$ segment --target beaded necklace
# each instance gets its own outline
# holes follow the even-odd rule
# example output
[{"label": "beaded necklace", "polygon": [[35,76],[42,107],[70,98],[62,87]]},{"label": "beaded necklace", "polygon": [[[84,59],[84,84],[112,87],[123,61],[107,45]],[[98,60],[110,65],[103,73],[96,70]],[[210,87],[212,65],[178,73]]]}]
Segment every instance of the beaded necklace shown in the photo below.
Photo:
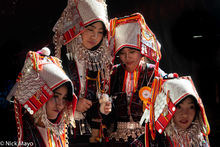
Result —
[{"label": "beaded necklace", "polygon": [[66,142],[65,140],[66,138],[65,133],[63,133],[63,134],[59,136],[55,135],[48,127],[47,131],[47,135],[48,139],[49,147],[65,147],[66,145],[65,146]]},{"label": "beaded necklace", "polygon": [[135,93],[138,87],[138,82],[140,71],[142,67],[142,65],[140,64],[137,69],[132,72],[127,72],[129,71],[125,70],[125,74],[124,78],[123,87],[122,91],[125,92],[126,92],[127,96],[127,101],[129,102],[128,105],[129,103],[128,108],[128,114],[130,115],[130,119],[132,119],[131,116],[131,106],[133,94]]}]

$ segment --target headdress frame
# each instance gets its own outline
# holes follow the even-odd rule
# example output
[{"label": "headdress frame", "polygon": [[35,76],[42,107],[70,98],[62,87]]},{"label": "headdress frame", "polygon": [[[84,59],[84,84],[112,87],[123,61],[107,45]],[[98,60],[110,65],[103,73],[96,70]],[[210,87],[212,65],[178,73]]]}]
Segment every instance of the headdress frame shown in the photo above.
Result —
[{"label": "headdress frame", "polygon": [[23,122],[22,118],[23,114],[22,108],[24,108],[31,116],[35,114],[53,95],[53,90],[54,90],[65,83],[68,83],[68,93],[69,99],[71,106],[70,110],[72,113],[70,117],[74,114],[77,102],[77,98],[74,93],[73,89],[73,85],[71,81],[62,69],[62,66],[59,59],[55,57],[47,55],[43,55],[41,51],[36,52],[32,51],[29,51],[26,57],[24,65],[21,72],[18,77],[14,86],[7,97],[7,101],[14,97],[14,103],[15,117],[17,126],[18,138],[18,142],[23,140]]},{"label": "headdress frame", "polygon": [[68,0],[68,2],[67,6],[64,10],[54,27],[53,30],[55,33],[54,38],[53,36],[53,41],[55,45],[55,56],[59,57],[60,59],[60,50],[62,46],[67,44],[70,42],[84,31],[85,27],[95,22],[102,21],[107,31],[109,30],[109,25],[107,11],[107,7],[105,3],[105,1],[101,0],[102,1],[96,0]]},{"label": "headdress frame", "polygon": [[109,38],[110,48],[114,51],[114,55],[116,58],[117,53],[122,49],[125,47],[128,47],[140,50],[141,54],[154,61],[157,62],[161,59],[160,44],[157,40],[154,34],[147,25],[145,21],[143,16],[139,13],[134,13],[134,14],[127,16],[119,18],[114,18],[110,20],[110,34]]},{"label": "headdress frame", "polygon": [[[203,128],[202,133],[206,136],[210,133],[210,129],[209,125],[205,111],[204,105],[203,105],[202,101],[197,92],[194,84],[190,76],[185,76],[181,77],[172,79],[166,79],[162,82],[159,94],[157,95],[156,100],[154,104],[155,127],[159,133],[163,133],[166,127],[169,123],[176,111],[176,105],[187,96],[193,96],[198,104],[201,112],[201,113],[198,115],[202,117],[202,122],[200,122]],[[143,113],[142,119],[143,121],[143,118],[146,118],[145,123],[152,121],[149,117],[150,116],[149,111],[150,110],[145,110],[144,115]]]}]

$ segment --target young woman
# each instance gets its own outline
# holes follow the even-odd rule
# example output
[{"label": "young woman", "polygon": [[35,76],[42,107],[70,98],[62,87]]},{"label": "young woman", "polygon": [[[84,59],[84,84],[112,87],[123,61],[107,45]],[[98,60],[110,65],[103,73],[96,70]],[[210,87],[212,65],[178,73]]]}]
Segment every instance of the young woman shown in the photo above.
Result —
[{"label": "young woman", "polygon": [[[161,91],[158,95],[154,104],[155,128],[158,132],[154,140],[152,140],[150,130],[148,135],[148,139],[146,142],[144,135],[139,138],[132,143],[132,146],[175,146],[187,146],[192,147],[196,146],[201,147],[208,147],[209,145],[208,137],[209,131],[209,125],[206,116],[205,112],[204,107],[200,98],[197,93],[193,83],[191,77],[180,77],[180,78],[165,80],[161,87]],[[146,121],[144,122],[149,122],[149,115],[145,115]]]},{"label": "young woman", "polygon": [[[147,59],[151,59],[153,61],[158,62],[160,58],[160,47],[154,35],[145,23],[144,19],[142,15],[138,13],[120,18],[111,19],[110,23],[111,27],[110,31],[111,35],[110,46],[113,47],[115,57],[115,61],[119,61],[121,63],[115,65],[111,76],[110,89],[111,96],[115,96],[115,99],[113,100],[114,106],[113,110],[115,115],[113,119],[115,122],[113,123],[114,125],[113,133],[110,134],[111,141],[116,140],[116,142],[130,142],[138,136],[144,132],[144,127],[140,126],[138,123],[142,115],[145,108],[146,107],[141,98],[139,92],[142,96],[142,91],[146,91],[150,89],[152,81],[154,77],[155,69],[155,65],[147,63]],[[162,76],[166,74],[163,71],[159,70],[159,72]]]},{"label": "young woman", "polygon": [[[73,92],[73,86],[71,81],[64,72],[61,67],[60,60],[55,57],[49,56],[48,52],[45,48],[42,52],[35,52],[30,51],[27,55],[24,66],[21,72],[18,77],[17,82],[10,93],[8,98],[14,97],[15,114],[17,126],[18,139],[17,146],[27,146],[28,142],[30,146],[53,147],[59,147],[68,146],[67,133],[66,126],[71,123],[74,126],[73,119],[73,113],[74,113],[77,100],[75,95]],[[41,53],[46,51],[46,55]]]},{"label": "young woman", "polygon": [[[109,76],[110,72],[111,54],[107,46],[107,34],[108,22],[106,5],[103,0],[69,0],[67,6],[54,28],[55,33],[54,40],[57,56],[60,56],[63,61],[64,68],[67,72],[74,84],[75,92],[79,98],[76,109],[76,112],[74,117],[76,120],[75,141],[84,142],[88,142],[88,137],[90,137],[90,142],[97,142],[97,139],[103,138],[98,134],[103,123],[102,120],[105,116],[101,113],[108,114],[111,110],[111,102],[104,102],[100,110],[99,100],[106,96],[107,98]],[[87,140],[80,139],[78,139],[83,137]],[[62,44],[64,46],[61,51]]]}]

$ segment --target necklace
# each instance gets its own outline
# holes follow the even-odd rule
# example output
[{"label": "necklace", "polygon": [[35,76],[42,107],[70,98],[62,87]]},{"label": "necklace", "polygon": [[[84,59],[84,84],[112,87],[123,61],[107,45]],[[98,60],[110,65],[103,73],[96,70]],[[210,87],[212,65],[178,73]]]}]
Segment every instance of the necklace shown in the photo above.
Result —
[{"label": "necklace", "polygon": [[102,80],[107,81],[109,81],[110,77],[110,66],[112,58],[111,53],[107,46],[107,39],[108,38],[104,37],[102,42],[99,48],[93,51],[86,48],[82,45],[82,39],[80,34],[78,37],[77,37],[68,44],[67,45],[67,56],[70,61],[71,61],[75,60],[78,64],[80,69],[81,90],[80,95],[82,95],[83,96],[85,92],[86,76],[87,70],[92,71],[96,71],[100,72],[100,73]]},{"label": "necklace", "polygon": [[169,137],[174,144],[182,146],[201,146],[201,143],[202,145],[204,139],[202,133],[201,134],[201,129],[200,127],[198,117],[187,130],[183,130],[180,128],[178,128],[174,123],[172,118],[170,122],[165,130],[165,134]]},{"label": "necklace", "polygon": [[63,134],[59,136],[54,135],[52,131],[48,128],[47,130],[47,134],[49,147],[56,147],[54,146],[59,147],[64,147],[66,143],[65,139],[66,140],[65,134]]},{"label": "necklace", "polygon": [[107,44],[106,41],[108,39],[104,38],[101,45],[98,49],[97,49],[93,51],[86,48],[82,45],[82,39],[80,34],[79,36],[74,39],[73,41],[68,44],[67,43],[68,54],[69,55],[67,55],[70,60],[74,60],[72,59],[74,58],[80,62],[85,61],[86,70],[87,69],[89,69],[91,71],[99,71],[106,68],[104,67],[107,66],[111,63],[111,54],[108,50]]},{"label": "necklace", "polygon": [[59,122],[60,123],[53,123],[49,121],[51,120],[48,120],[46,112],[45,105],[43,107],[43,113],[41,117],[41,120],[45,127],[46,128],[47,128],[53,132],[56,136],[59,136],[63,134],[65,130],[65,117],[63,113],[61,119]]}]

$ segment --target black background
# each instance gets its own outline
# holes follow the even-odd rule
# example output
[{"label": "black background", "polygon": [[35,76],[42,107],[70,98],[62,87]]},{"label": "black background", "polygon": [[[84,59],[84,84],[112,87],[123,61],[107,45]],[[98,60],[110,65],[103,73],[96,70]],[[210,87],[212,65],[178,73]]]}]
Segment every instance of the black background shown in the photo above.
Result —
[{"label": "black background", "polygon": [[[155,34],[162,46],[161,50],[162,54],[162,58],[160,64],[161,68],[168,73],[173,72],[177,72],[180,76],[187,75],[191,75],[199,94],[203,101],[210,124],[211,128],[210,141],[212,146],[217,146],[220,144],[217,139],[220,135],[220,110],[219,106],[220,72],[220,1],[218,0],[107,0],[109,18],[119,17],[133,13],[139,12],[143,14],[148,25]],[[67,0],[0,0],[0,66],[1,70],[0,87],[0,96],[4,97],[9,85],[14,82],[23,65],[26,53],[30,50],[38,50],[46,45],[53,49],[52,40],[53,35],[52,28],[60,16],[67,3]],[[1,108],[1,116],[6,117],[6,108]],[[9,118],[4,121],[13,121]],[[0,104],[4,103],[0,100]],[[9,125],[5,123],[1,125]]]}]

